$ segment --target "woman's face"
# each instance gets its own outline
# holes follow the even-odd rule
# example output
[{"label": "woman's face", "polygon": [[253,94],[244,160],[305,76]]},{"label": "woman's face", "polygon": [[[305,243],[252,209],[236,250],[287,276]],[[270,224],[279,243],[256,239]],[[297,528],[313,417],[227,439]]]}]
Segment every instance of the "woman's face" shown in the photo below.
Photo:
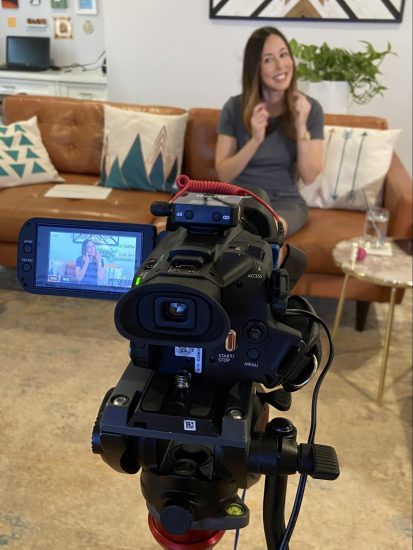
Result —
[{"label": "woman's face", "polygon": [[293,75],[294,67],[294,63],[287,46],[282,38],[275,34],[271,34],[264,43],[261,56],[260,72],[261,82],[263,90],[271,92],[285,92],[290,85]]},{"label": "woman's face", "polygon": [[86,245],[86,254],[90,256],[94,256],[95,254],[95,246],[93,242],[89,241],[88,241]]}]

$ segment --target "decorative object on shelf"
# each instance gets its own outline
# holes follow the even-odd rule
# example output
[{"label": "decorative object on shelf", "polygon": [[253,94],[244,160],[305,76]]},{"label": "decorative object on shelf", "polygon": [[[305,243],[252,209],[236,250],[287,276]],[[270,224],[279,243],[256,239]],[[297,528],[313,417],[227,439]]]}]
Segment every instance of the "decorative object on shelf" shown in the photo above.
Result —
[{"label": "decorative object on shelf", "polygon": [[[347,82],[349,86],[349,91],[352,101],[359,104],[365,104],[378,94],[382,95],[387,88],[380,84],[377,78],[381,73],[379,69],[381,63],[388,54],[397,55],[391,48],[390,42],[384,51],[376,51],[372,44],[363,40],[364,50],[355,52],[345,48],[331,48],[325,41],[321,46],[310,44],[301,44],[292,38],[290,45],[296,61],[297,79],[303,81],[311,83],[321,83],[322,81]],[[312,93],[307,90],[310,96]]]},{"label": "decorative object on shelf", "polygon": [[54,39],[72,39],[73,37],[72,32],[72,28],[71,17],[53,17],[54,23],[54,32],[55,30]]},{"label": "decorative object on shelf", "polygon": [[291,4],[289,0],[210,0],[209,9],[209,18],[238,19],[256,19],[260,20],[271,19],[310,20],[348,22],[376,22],[401,23],[403,15],[405,0],[392,1],[386,0],[339,0],[297,0]]},{"label": "decorative object on shelf", "polygon": [[67,9],[67,0],[51,0],[51,8],[56,9]]},{"label": "decorative object on shelf", "polygon": [[97,0],[75,0],[76,2],[76,13],[80,15],[97,15]]},{"label": "decorative object on shelf", "polygon": [[94,31],[94,27],[91,21],[88,20],[84,22],[83,27],[83,31],[87,34],[92,34]]},{"label": "decorative object on shelf", "polygon": [[27,26],[29,27],[33,27],[42,28],[47,27],[48,23],[47,24],[47,19],[43,18],[27,18],[26,21]]},{"label": "decorative object on shelf", "polygon": [[41,0],[30,0],[30,4],[34,6],[39,6],[41,4]]},{"label": "decorative object on shelf", "polygon": [[19,1],[17,0],[2,0],[2,7],[8,9],[17,9],[19,6]]}]

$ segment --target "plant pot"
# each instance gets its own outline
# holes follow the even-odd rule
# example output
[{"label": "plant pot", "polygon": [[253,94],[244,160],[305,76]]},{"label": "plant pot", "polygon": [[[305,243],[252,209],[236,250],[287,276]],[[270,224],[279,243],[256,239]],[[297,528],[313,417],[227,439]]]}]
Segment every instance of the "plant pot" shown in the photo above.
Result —
[{"label": "plant pot", "polygon": [[346,113],[351,101],[349,82],[343,81],[321,81],[319,82],[300,82],[299,88],[308,95],[319,101],[322,106],[325,113],[342,114]]}]

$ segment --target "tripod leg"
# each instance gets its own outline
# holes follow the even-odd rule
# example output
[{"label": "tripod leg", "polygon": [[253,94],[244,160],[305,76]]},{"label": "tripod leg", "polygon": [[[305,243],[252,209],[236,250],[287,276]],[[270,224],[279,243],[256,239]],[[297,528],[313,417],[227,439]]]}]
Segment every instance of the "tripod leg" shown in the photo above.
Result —
[{"label": "tripod leg", "polygon": [[268,550],[277,550],[282,540],[285,530],[285,516],[284,512],[288,477],[287,475],[278,475],[274,476],[265,476],[265,483],[263,505],[263,519],[265,536]]}]

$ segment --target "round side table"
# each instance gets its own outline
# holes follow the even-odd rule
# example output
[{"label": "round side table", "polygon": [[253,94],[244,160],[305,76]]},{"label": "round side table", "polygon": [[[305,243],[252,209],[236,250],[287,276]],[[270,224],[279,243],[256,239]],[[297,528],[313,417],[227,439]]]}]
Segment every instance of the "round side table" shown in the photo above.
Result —
[{"label": "round side table", "polygon": [[370,282],[382,286],[391,288],[390,300],[386,328],[377,398],[378,404],[382,401],[393,322],[396,292],[397,288],[412,288],[413,284],[412,269],[412,256],[405,252],[390,240],[391,256],[387,256],[368,254],[363,261],[357,261],[357,249],[360,238],[356,238],[349,241],[340,241],[333,250],[333,258],[336,265],[341,268],[345,275],[337,308],[332,334],[334,339],[340,322],[348,282],[351,277]]}]

